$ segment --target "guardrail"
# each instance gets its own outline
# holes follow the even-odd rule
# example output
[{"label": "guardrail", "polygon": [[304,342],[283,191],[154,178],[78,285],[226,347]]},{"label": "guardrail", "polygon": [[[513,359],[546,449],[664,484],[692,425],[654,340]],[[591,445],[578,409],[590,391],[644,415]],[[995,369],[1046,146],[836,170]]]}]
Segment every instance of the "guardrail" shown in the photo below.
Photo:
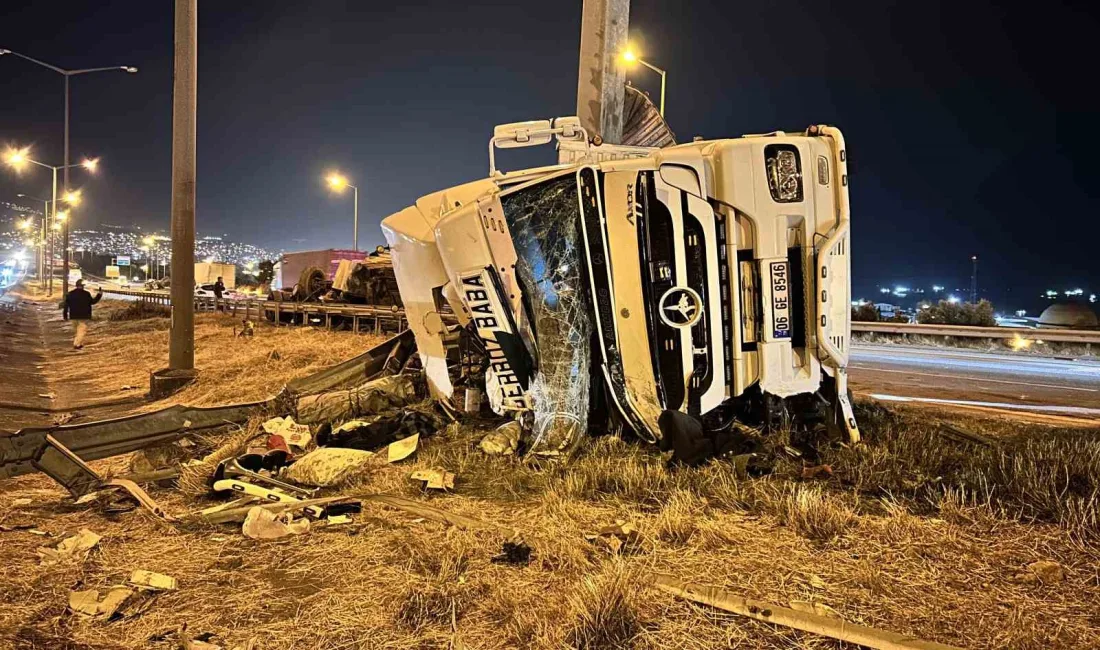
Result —
[{"label": "guardrail", "polygon": [[[364,320],[368,330],[380,333],[386,329],[404,330],[408,325],[402,308],[364,305],[282,301],[254,299],[218,299],[195,296],[195,311],[221,311],[248,319],[254,314],[256,319],[266,319],[270,313],[275,325],[284,324],[284,316],[290,316],[290,323],[295,323],[300,315],[303,324],[323,323],[331,329],[334,320],[346,322],[350,321],[351,327],[356,333],[363,331]],[[103,289],[104,294],[124,295],[137,298],[142,301],[171,307],[171,294],[165,291],[132,290],[124,289]]]},{"label": "guardrail", "polygon": [[1019,338],[1049,342],[1059,342],[1085,344],[1100,344],[1100,331],[1061,329],[990,327],[878,322],[864,322],[852,321],[852,332],[870,332],[874,333],[975,338],[1010,339]]}]

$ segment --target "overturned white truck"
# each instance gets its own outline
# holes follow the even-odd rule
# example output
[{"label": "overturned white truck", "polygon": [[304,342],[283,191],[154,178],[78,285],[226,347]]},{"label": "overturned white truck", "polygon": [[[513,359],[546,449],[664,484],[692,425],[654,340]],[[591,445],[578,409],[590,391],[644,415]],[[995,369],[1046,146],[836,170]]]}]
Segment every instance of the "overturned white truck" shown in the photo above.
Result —
[{"label": "overturned white truck", "polygon": [[[529,430],[531,450],[558,454],[573,447],[589,427],[625,427],[652,443],[669,434],[667,412],[687,413],[710,435],[723,431],[739,419],[774,425],[807,419],[859,440],[846,380],[850,334],[849,208],[846,151],[839,129],[815,125],[805,131],[696,142],[657,149],[595,145],[574,117],[498,126],[489,147],[490,177],[431,194],[383,221],[408,319],[433,393],[440,398],[452,398],[460,365],[456,341],[463,335],[480,350],[485,389],[494,412],[515,414]],[[504,173],[496,169],[494,149],[552,143],[557,142],[565,164]]]}]

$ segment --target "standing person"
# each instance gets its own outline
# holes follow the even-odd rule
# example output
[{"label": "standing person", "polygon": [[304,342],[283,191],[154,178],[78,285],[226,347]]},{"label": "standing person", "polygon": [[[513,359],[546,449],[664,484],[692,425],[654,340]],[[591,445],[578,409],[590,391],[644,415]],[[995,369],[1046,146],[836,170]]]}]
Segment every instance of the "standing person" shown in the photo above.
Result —
[{"label": "standing person", "polygon": [[215,296],[216,309],[219,311],[224,311],[224,307],[222,303],[223,294],[225,290],[225,286],[222,277],[218,276],[216,281],[213,287],[213,291]]},{"label": "standing person", "polygon": [[92,305],[97,304],[102,297],[102,288],[100,287],[94,297],[84,288],[84,281],[80,279],[75,282],[75,288],[66,295],[62,305],[64,319],[75,321],[75,334],[73,342],[73,348],[80,351],[83,347],[83,343],[87,330],[87,322],[92,319]]}]

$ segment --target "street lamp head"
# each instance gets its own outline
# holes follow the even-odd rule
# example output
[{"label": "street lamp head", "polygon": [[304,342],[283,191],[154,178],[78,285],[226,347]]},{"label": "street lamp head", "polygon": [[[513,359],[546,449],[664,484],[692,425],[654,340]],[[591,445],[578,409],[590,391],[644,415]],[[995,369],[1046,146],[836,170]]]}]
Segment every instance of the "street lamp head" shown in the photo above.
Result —
[{"label": "street lamp head", "polygon": [[55,222],[59,222],[54,225],[55,229],[60,229],[60,222],[65,221],[68,217],[68,211],[58,211],[54,216]]},{"label": "street lamp head", "polygon": [[7,54],[11,54],[11,51],[6,49],[0,49],[0,56],[6,55]]},{"label": "street lamp head", "polygon": [[93,173],[96,171],[99,160],[97,157],[93,159],[85,159],[81,164],[86,170]]},{"label": "street lamp head", "polygon": [[65,202],[70,205],[75,206],[79,205],[82,201],[82,197],[79,190],[77,191],[69,191],[65,193],[64,198]]},{"label": "street lamp head", "polygon": [[27,218],[22,221],[18,226],[20,230],[26,230],[30,228],[32,224],[31,218]]},{"label": "street lamp head", "polygon": [[125,72],[129,73],[130,74],[135,74],[139,71],[137,67],[129,66],[122,66],[120,69]]},{"label": "street lamp head", "polygon": [[21,167],[28,162],[28,149],[9,149],[5,152],[4,161],[8,164],[17,168]]},{"label": "street lamp head", "polygon": [[625,63],[632,64],[636,62],[638,58],[636,54],[633,49],[628,47],[627,49],[623,51],[620,55],[620,59]]},{"label": "street lamp head", "polygon": [[334,173],[329,175],[326,179],[327,182],[331,188],[338,191],[344,189],[348,184],[347,179],[342,175]]}]

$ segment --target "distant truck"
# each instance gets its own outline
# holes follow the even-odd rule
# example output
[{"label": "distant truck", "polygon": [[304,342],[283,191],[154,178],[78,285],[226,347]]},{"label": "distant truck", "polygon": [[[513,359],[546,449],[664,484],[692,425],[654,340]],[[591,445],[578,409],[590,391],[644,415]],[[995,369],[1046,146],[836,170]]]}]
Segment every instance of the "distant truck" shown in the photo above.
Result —
[{"label": "distant truck", "polygon": [[195,282],[196,286],[215,283],[218,277],[221,277],[224,284],[227,289],[234,289],[236,285],[236,268],[234,264],[222,263],[199,262],[201,263],[195,263]]}]

